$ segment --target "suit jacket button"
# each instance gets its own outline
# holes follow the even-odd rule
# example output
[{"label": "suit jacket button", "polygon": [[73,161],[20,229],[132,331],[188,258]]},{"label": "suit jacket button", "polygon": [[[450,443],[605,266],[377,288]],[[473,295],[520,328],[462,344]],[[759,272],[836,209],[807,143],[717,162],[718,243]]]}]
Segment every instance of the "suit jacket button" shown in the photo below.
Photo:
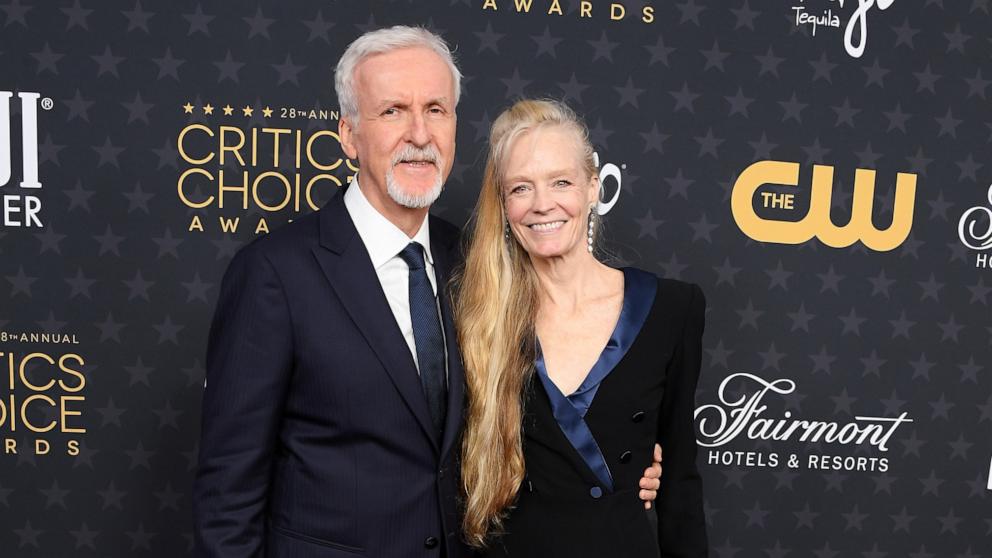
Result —
[{"label": "suit jacket button", "polygon": [[430,536],[425,539],[424,544],[425,548],[432,549],[438,547],[438,539],[432,536]]},{"label": "suit jacket button", "polygon": [[624,464],[628,463],[631,459],[632,455],[631,451],[625,451],[620,455],[619,459],[620,463]]},{"label": "suit jacket button", "polygon": [[590,490],[589,492],[591,497],[595,499],[599,499],[602,495],[602,489],[598,486],[593,486]]},{"label": "suit jacket button", "polygon": [[631,420],[636,423],[639,423],[643,421],[645,415],[645,411],[637,411],[631,416]]}]

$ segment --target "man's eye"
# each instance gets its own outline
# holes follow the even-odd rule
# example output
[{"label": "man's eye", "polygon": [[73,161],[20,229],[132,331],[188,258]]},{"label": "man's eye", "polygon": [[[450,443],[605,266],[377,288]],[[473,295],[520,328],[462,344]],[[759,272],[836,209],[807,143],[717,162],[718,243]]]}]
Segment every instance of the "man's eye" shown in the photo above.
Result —
[{"label": "man's eye", "polygon": [[571,185],[572,184],[570,181],[562,179],[555,182],[555,185],[559,187],[567,187]]},{"label": "man's eye", "polygon": [[382,112],[382,115],[393,115],[397,113],[397,109],[393,108],[388,108]]}]

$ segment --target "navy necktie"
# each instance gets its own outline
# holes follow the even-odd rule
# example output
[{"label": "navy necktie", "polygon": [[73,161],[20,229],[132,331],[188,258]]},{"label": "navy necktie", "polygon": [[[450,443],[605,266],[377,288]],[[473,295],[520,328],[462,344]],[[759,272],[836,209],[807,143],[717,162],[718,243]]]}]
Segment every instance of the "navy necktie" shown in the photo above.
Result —
[{"label": "navy necktie", "polygon": [[438,433],[442,433],[446,411],[446,386],[445,351],[440,319],[436,299],[426,271],[423,248],[419,243],[411,242],[398,254],[409,266],[409,305],[415,341],[420,377],[426,396],[433,424]]}]

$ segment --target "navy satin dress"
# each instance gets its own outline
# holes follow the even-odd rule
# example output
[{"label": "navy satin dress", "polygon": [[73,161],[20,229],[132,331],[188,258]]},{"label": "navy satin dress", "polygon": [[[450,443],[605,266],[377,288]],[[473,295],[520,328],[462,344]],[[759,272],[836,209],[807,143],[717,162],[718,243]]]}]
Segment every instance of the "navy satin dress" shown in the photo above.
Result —
[{"label": "navy satin dress", "polygon": [[[694,392],[699,373],[705,299],[697,285],[663,279],[638,269],[624,268],[624,301],[616,327],[602,353],[579,388],[565,396],[549,378],[539,349],[534,373],[525,397],[524,450],[527,476],[500,535],[495,537],[481,556],[518,558],[651,557],[706,557],[707,550],[700,478],[695,464],[696,450],[693,422]],[[656,507],[645,512],[637,483],[651,460],[655,441],[664,447],[664,473]]]}]

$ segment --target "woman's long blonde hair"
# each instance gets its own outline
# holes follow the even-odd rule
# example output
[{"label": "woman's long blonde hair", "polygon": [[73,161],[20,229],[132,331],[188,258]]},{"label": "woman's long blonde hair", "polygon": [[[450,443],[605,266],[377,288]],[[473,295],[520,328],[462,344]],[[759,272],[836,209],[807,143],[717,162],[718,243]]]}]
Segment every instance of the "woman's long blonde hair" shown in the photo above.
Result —
[{"label": "woman's long blonde hair", "polygon": [[520,100],[502,113],[493,123],[482,186],[471,224],[464,268],[456,280],[455,321],[466,374],[468,400],[466,426],[462,443],[461,467],[464,502],[463,532],[468,543],[476,547],[485,546],[490,535],[500,531],[505,513],[513,503],[525,473],[522,443],[523,394],[535,360],[535,322],[538,305],[538,284],[529,256],[511,234],[506,238],[506,221],[503,198],[502,170],[512,142],[526,132],[545,126],[562,126],[575,133],[582,152],[581,159],[590,178],[597,172],[586,126],[566,104],[552,100]]}]

